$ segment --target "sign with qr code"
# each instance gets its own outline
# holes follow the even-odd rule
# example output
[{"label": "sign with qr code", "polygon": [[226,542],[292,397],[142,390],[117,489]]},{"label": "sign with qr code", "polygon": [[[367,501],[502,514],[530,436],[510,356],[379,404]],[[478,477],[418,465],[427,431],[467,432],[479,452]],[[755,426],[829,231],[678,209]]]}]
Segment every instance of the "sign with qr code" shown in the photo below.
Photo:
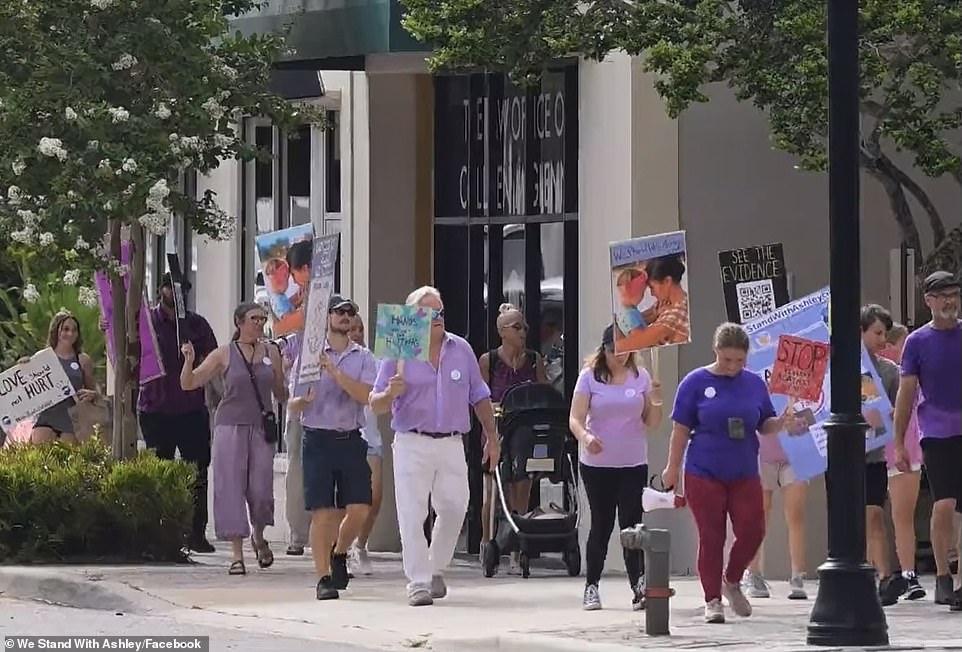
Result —
[{"label": "sign with qr code", "polygon": [[789,302],[789,295],[783,247],[781,243],[761,245],[719,252],[719,260],[728,320],[737,323],[744,323],[770,313]]}]

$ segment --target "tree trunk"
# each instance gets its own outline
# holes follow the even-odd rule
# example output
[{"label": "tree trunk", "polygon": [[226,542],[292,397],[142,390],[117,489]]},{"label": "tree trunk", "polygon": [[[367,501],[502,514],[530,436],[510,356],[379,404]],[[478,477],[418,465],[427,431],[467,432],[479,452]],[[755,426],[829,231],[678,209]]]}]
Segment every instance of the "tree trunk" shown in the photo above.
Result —
[{"label": "tree trunk", "polygon": [[135,222],[130,228],[131,245],[129,279],[126,301],[126,322],[128,326],[125,339],[126,353],[125,358],[128,366],[127,385],[124,392],[128,399],[123,418],[123,438],[125,455],[131,458],[137,455],[138,427],[137,414],[136,410],[139,396],[141,348],[140,333],[140,313],[144,291],[145,263],[146,256],[144,231],[142,226]]},{"label": "tree trunk", "polygon": [[933,236],[933,248],[937,247],[946,239],[946,228],[938,210],[926,191],[906,173],[895,165],[893,161],[883,154],[878,159],[880,169],[896,181],[917,200],[927,215]]},{"label": "tree trunk", "polygon": [[911,207],[907,199],[904,187],[892,172],[891,168],[878,158],[870,156],[863,151],[861,157],[863,166],[869,174],[881,184],[887,194],[893,214],[901,232],[903,241],[907,246],[915,250],[915,259],[920,266],[924,256],[919,232],[915,222]]},{"label": "tree trunk", "polygon": [[[111,324],[114,356],[113,357],[114,387],[113,402],[112,447],[113,456],[118,459],[125,459],[126,448],[124,435],[126,406],[130,399],[125,389],[128,385],[128,368],[126,352],[126,295],[123,277],[110,274],[112,313]],[[120,261],[122,253],[122,225],[117,219],[109,222],[110,257],[111,261]]]}]

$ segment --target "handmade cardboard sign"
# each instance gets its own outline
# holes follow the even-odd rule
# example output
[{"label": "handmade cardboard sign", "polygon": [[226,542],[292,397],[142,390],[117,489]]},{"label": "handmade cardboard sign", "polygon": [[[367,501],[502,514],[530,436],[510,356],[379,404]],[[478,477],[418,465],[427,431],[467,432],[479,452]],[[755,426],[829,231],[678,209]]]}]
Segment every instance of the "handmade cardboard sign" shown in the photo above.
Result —
[{"label": "handmade cardboard sign", "polygon": [[829,345],[823,342],[806,339],[790,335],[783,334],[779,336],[776,354],[769,387],[771,393],[811,401],[817,401],[821,394],[829,359]]},{"label": "handmade cardboard sign", "polygon": [[37,353],[29,361],[6,370],[0,376],[0,427],[10,434],[18,423],[74,396],[75,391],[55,352],[50,347]]}]

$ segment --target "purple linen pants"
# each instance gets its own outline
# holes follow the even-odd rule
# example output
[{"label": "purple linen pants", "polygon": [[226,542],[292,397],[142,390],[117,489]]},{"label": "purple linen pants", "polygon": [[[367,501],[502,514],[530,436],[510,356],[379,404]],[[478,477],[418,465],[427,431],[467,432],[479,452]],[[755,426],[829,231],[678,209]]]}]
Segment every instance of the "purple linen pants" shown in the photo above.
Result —
[{"label": "purple linen pants", "polygon": [[256,528],[274,524],[273,465],[275,446],[265,441],[262,428],[258,425],[219,425],[214,428],[212,447],[213,499],[214,526],[216,537],[220,540],[244,539],[250,536],[252,525]]}]

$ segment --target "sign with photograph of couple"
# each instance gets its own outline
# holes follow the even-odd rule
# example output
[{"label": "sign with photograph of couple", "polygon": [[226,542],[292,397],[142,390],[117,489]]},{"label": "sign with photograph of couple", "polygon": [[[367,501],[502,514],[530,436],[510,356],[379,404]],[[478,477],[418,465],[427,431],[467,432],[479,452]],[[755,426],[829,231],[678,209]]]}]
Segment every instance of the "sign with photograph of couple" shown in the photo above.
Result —
[{"label": "sign with photograph of couple", "polygon": [[313,225],[307,224],[258,235],[255,240],[255,244],[269,301],[272,334],[277,337],[300,331],[304,328],[305,311],[311,276],[311,265],[314,236]]},{"label": "sign with photograph of couple", "polygon": [[[763,377],[770,388],[775,413],[796,417],[789,421],[787,429],[777,435],[781,447],[798,480],[807,480],[824,473],[827,468],[827,434],[823,426],[830,414],[829,401],[831,382],[828,358],[830,337],[828,327],[830,296],[828,288],[824,289],[787,304],[764,316],[743,324],[750,340],[747,368]],[[862,353],[862,383],[863,415],[871,427],[866,435],[866,452],[885,446],[893,439],[892,407],[869,355],[863,346]]]},{"label": "sign with photograph of couple", "polygon": [[414,359],[428,361],[432,318],[431,309],[418,306],[387,304],[378,304],[375,332],[374,352],[375,358],[397,360]]},{"label": "sign with photograph of couple", "polygon": [[770,313],[789,302],[788,282],[782,243],[774,243],[719,252],[719,261],[727,314],[729,321],[740,324]]},{"label": "sign with photograph of couple", "polygon": [[625,353],[660,347],[690,343],[690,318],[686,264],[687,252],[685,231],[680,231],[615,242],[609,244],[611,277],[612,309],[614,321],[614,345],[616,353]]}]

